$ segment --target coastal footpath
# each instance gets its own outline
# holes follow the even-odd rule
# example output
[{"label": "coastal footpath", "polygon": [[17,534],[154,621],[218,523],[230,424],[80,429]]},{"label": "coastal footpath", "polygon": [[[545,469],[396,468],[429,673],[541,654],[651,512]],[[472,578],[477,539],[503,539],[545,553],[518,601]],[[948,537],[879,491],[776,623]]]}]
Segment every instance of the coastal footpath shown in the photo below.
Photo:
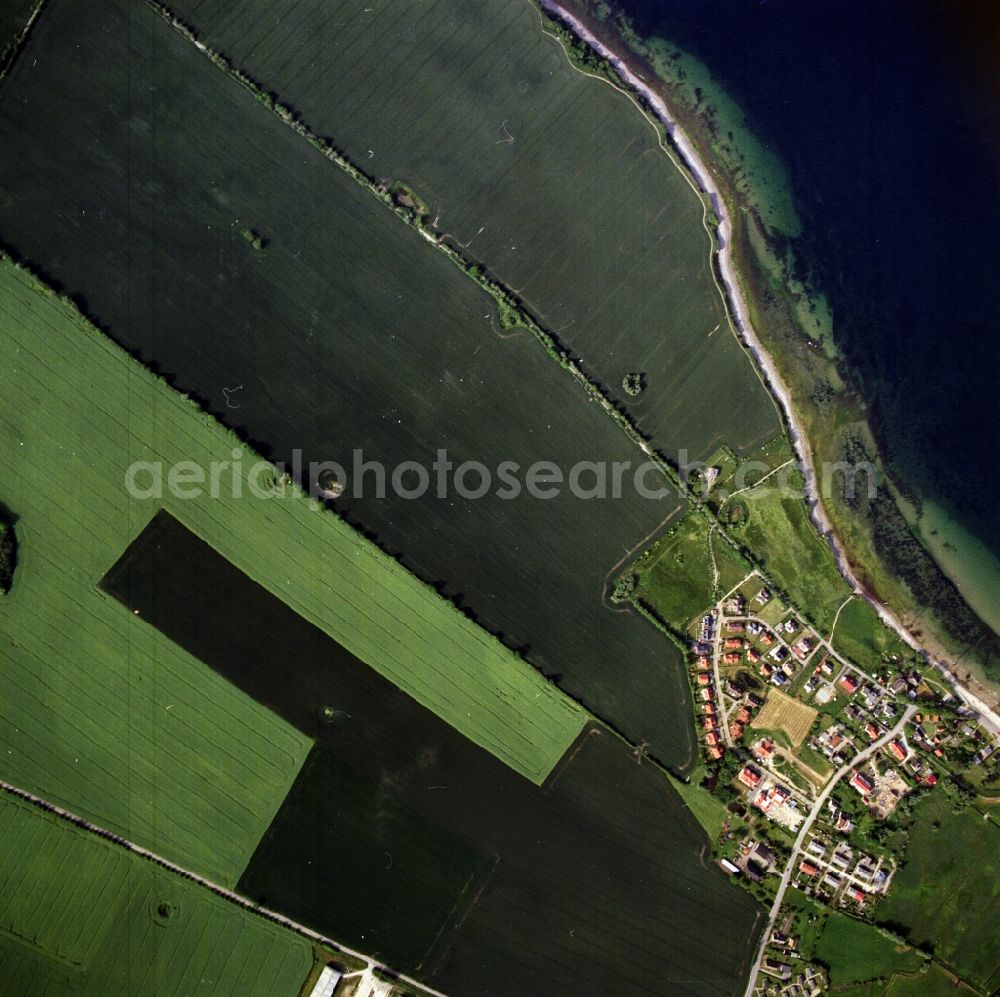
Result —
[{"label": "coastal footpath", "polygon": [[790,392],[770,355],[764,348],[749,319],[749,311],[734,267],[730,245],[732,226],[726,204],[710,172],[664,99],[616,52],[595,36],[575,15],[556,0],[540,0],[541,7],[569,27],[575,35],[611,65],[624,83],[644,100],[666,132],[704,196],[708,198],[718,222],[714,233],[718,244],[717,261],[723,285],[720,289],[739,334],[764,377],[783,414],[790,439],[806,482],[807,500],[813,524],[829,545],[841,574],[854,590],[870,604],[881,620],[912,648],[934,665],[955,688],[960,699],[980,716],[983,724],[996,737],[1000,737],[1000,715],[962,684],[946,662],[930,654],[896,615],[871,594],[855,575],[844,549],[822,504],[813,457],[802,423],[792,403]]}]

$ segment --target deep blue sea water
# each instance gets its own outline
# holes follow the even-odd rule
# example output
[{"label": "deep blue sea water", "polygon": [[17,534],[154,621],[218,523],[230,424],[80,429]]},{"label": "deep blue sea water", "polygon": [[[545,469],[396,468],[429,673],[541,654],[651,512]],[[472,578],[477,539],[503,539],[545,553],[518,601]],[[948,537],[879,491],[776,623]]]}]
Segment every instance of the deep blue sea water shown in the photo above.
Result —
[{"label": "deep blue sea water", "polygon": [[971,0],[956,4],[910,0],[614,0],[646,38],[657,34],[699,58],[747,114],[752,131],[780,155],[789,172],[806,239],[797,248],[832,301],[837,342],[864,379],[864,389],[882,427],[882,440],[900,476],[924,495],[946,500],[952,515],[1000,555],[1000,251],[1000,58],[1000,5]]}]

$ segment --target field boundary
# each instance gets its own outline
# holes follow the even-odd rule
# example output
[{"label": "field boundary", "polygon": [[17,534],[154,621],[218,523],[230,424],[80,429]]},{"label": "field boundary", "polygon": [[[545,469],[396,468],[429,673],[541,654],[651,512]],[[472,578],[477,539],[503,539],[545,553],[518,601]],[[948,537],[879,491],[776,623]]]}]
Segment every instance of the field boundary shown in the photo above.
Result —
[{"label": "field boundary", "polygon": [[0,83],[1,85],[17,61],[27,42],[33,26],[50,0],[38,0],[27,20],[20,30],[11,40],[0,54]]},{"label": "field boundary", "polygon": [[377,959],[350,948],[285,916],[253,902],[217,883],[174,863],[163,857],[137,844],[74,813],[0,779],[0,791],[42,810],[81,830],[110,842],[172,873],[199,885],[218,897],[261,918],[332,950],[365,962],[368,969],[386,971],[403,982],[413,985],[434,997],[447,997],[417,980],[397,972]]}]

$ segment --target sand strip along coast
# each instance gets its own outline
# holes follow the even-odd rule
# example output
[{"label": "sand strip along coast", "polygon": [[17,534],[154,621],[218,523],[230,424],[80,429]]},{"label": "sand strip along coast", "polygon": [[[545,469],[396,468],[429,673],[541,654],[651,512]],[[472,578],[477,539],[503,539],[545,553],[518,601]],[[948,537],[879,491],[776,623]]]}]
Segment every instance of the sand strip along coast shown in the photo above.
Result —
[{"label": "sand strip along coast", "polygon": [[541,6],[568,26],[578,37],[612,65],[625,83],[645,100],[667,132],[701,190],[709,198],[719,223],[716,230],[719,268],[731,314],[746,345],[767,381],[784,414],[789,436],[799,460],[805,478],[811,518],[831,549],[840,572],[857,593],[867,600],[882,620],[913,648],[939,669],[956,688],[957,694],[968,707],[979,714],[982,722],[996,738],[1000,735],[1000,718],[989,706],[960,684],[946,662],[932,656],[913,636],[894,613],[873,597],[856,578],[840,541],[837,537],[820,499],[812,453],[787,388],[771,357],[763,347],[749,320],[749,312],[733,266],[730,242],[732,227],[725,203],[708,169],[665,102],[625,60],[596,37],[580,20],[554,0],[540,0]]}]

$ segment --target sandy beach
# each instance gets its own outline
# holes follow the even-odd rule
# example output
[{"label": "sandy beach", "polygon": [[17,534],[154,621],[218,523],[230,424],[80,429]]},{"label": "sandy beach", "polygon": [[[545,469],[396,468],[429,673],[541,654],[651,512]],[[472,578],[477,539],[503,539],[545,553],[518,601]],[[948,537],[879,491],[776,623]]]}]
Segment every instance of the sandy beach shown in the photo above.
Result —
[{"label": "sandy beach", "polygon": [[730,244],[732,226],[726,205],[712,175],[666,103],[628,64],[622,56],[609,48],[578,19],[555,0],[541,0],[542,6],[571,28],[577,36],[613,65],[624,82],[644,99],[667,132],[701,191],[709,198],[718,221],[716,229],[719,269],[724,287],[723,291],[739,333],[765,378],[784,415],[788,432],[806,480],[810,513],[814,523],[831,548],[840,572],[852,587],[871,604],[882,620],[913,648],[921,653],[954,684],[963,702],[982,716],[983,722],[995,735],[1000,735],[1000,716],[972,692],[961,686],[947,664],[931,655],[894,614],[866,591],[855,575],[842,545],[835,533],[820,499],[813,456],[799,418],[791,402],[790,393],[772,358],[763,347],[749,319],[749,311],[733,265]]}]

